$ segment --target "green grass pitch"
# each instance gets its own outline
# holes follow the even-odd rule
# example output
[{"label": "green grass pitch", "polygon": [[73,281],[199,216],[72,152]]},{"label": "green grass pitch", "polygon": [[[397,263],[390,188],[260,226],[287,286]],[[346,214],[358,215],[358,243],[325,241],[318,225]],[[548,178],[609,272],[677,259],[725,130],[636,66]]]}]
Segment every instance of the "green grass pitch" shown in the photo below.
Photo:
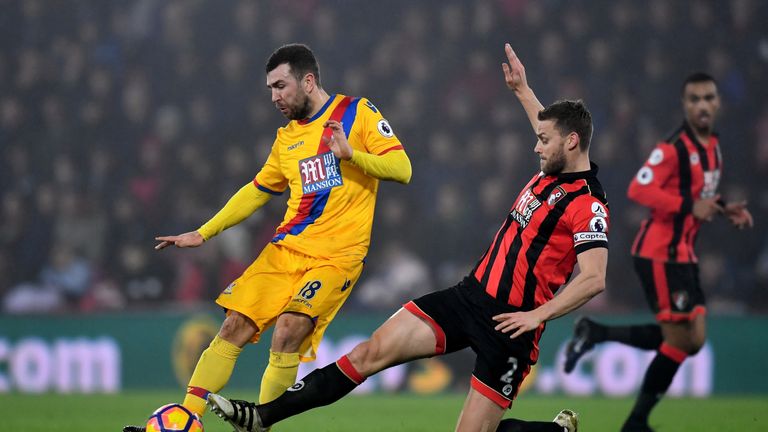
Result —
[{"label": "green grass pitch", "polygon": [[[155,408],[179,398],[179,392],[127,392],[119,395],[93,396],[69,395],[28,395],[6,394],[0,396],[0,431],[47,432],[119,432],[124,424],[140,422]],[[440,396],[379,395],[375,396],[350,396],[333,405],[311,411],[281,423],[276,432],[306,431],[321,432],[333,432],[452,431],[464,398],[458,395]],[[651,423],[659,432],[704,431],[763,431],[763,416],[768,408],[768,396],[746,396],[742,397],[715,397],[703,399],[664,399],[651,418]],[[580,413],[580,432],[616,432],[634,401],[627,399],[545,397],[522,395],[508,415],[524,419],[549,420],[562,408],[571,408]],[[204,418],[205,432],[227,432],[231,431],[223,421],[209,414]],[[255,399],[257,394],[233,392],[231,397]]]}]

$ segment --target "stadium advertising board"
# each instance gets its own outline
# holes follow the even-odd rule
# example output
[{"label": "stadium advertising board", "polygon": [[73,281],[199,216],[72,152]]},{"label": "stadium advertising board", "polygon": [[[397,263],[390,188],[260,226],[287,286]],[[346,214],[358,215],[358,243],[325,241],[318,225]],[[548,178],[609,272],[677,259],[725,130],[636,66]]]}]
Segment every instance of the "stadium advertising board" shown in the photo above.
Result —
[{"label": "stadium advertising board", "polygon": [[[23,393],[114,393],[124,389],[183,388],[191,374],[198,357],[218,329],[217,316],[208,314],[141,314],[77,317],[0,317],[0,393],[18,392]],[[768,347],[753,342],[768,330],[768,319],[753,317],[712,317],[709,321],[710,339],[702,351],[685,362],[670,391],[672,395],[701,397],[714,394],[768,393],[768,386],[758,362],[743,362],[745,358],[758,359],[768,357]],[[542,339],[540,361],[527,378],[523,391],[542,394],[625,396],[636,393],[641,383],[643,371],[653,356],[653,352],[637,350],[614,343],[601,345],[584,357],[573,374],[562,373],[562,352],[571,330],[571,319],[550,322]],[[465,391],[472,368],[473,354],[468,351],[392,368],[370,378],[355,391],[360,393],[405,391],[424,394],[452,391]],[[300,376],[317,366],[332,362],[366,337],[386,316],[354,316],[347,314],[335,320],[319,350],[317,362],[301,365]],[[239,360],[231,384],[243,388],[258,388],[260,373],[268,359],[268,345],[260,344],[249,348]],[[646,316],[604,318],[617,324],[647,320]]]}]

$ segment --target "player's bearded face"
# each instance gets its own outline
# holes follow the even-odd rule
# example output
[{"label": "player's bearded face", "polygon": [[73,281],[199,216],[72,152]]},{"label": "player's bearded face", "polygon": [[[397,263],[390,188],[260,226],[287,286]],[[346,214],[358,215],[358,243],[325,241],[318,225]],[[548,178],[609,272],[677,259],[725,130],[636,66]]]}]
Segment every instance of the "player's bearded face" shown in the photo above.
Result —
[{"label": "player's bearded face", "polygon": [[537,129],[537,136],[539,140],[534,150],[540,156],[540,168],[545,175],[553,175],[562,172],[566,165],[566,159],[565,148],[566,138],[556,129],[554,120],[544,120],[539,122]]},{"label": "player's bearded face", "polygon": [[687,123],[699,133],[710,133],[714,127],[714,121],[719,110],[720,102],[716,86],[714,82],[698,82],[687,84],[684,91],[683,98],[683,102]]},{"label": "player's bearded face", "polygon": [[312,111],[309,96],[303,87],[300,80],[293,74],[288,64],[281,64],[267,74],[267,87],[270,88],[272,95],[272,101],[277,109],[286,117],[290,120],[301,120],[307,118]]},{"label": "player's bearded face", "polygon": [[311,108],[309,96],[304,91],[301,87],[298,87],[293,101],[286,101],[285,106],[286,110],[280,110],[289,120],[300,120],[308,118],[311,112]]},{"label": "player's bearded face", "polygon": [[564,148],[566,143],[562,142],[559,145],[555,144],[550,144],[556,147],[551,154],[540,160],[541,171],[546,175],[555,175],[560,173],[565,168],[566,162],[566,157]]}]

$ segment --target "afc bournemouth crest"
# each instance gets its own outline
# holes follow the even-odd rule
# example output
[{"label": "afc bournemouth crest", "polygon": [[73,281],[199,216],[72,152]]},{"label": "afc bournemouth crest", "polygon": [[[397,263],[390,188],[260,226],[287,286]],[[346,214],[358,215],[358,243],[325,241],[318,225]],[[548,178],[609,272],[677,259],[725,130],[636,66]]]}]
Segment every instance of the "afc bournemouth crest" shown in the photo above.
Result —
[{"label": "afc bournemouth crest", "polygon": [[547,200],[547,206],[552,207],[566,195],[567,193],[562,187],[558,186],[558,187],[554,189],[550,195]]},{"label": "afc bournemouth crest", "polygon": [[677,310],[682,311],[686,309],[689,303],[689,297],[687,292],[683,291],[677,291],[672,293],[672,301],[675,306]]}]

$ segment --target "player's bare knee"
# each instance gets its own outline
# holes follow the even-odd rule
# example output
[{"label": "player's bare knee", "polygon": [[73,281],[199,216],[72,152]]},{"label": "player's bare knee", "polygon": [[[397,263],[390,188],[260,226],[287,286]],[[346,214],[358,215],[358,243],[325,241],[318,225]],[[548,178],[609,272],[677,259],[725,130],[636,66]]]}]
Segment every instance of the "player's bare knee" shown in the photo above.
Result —
[{"label": "player's bare knee", "polygon": [[236,345],[241,346],[248,342],[256,333],[258,329],[254,323],[247,317],[239,313],[233,311],[225,319],[219,331],[219,337]]},{"label": "player's bare knee", "polygon": [[359,371],[365,368],[365,363],[367,356],[368,347],[369,341],[366,341],[359,344],[353,348],[350,352],[346,354],[347,357],[355,368],[355,369]]},{"label": "player's bare knee", "polygon": [[278,318],[273,335],[272,340],[271,349],[276,352],[297,352],[300,347],[302,342],[308,337],[314,327],[312,320],[308,316],[301,314],[283,314]]},{"label": "player's bare knee", "polygon": [[366,376],[370,375],[376,372],[378,365],[382,360],[380,346],[373,338],[357,345],[347,356],[357,371]]}]

